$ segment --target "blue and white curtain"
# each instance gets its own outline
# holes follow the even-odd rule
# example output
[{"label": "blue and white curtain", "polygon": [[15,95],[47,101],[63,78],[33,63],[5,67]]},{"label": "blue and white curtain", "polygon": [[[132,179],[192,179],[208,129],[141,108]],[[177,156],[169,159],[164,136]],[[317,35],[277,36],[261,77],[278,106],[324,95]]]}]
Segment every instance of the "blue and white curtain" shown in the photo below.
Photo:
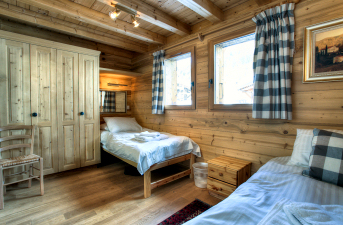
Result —
[{"label": "blue and white curtain", "polygon": [[165,52],[166,51],[163,50],[153,53],[154,58],[153,63],[152,85],[152,114],[164,114],[163,90],[163,84],[164,86],[163,77],[163,68]]},{"label": "blue and white curtain", "polygon": [[115,99],[116,95],[115,97],[115,92],[105,91],[103,105],[103,112],[115,112],[116,104]]},{"label": "blue and white curtain", "polygon": [[291,80],[294,50],[295,46],[294,41],[294,3],[289,3],[262,12],[252,19],[256,24],[256,34],[255,45],[254,62],[253,66],[254,70],[254,87],[253,118],[272,119],[285,119],[292,120]]}]

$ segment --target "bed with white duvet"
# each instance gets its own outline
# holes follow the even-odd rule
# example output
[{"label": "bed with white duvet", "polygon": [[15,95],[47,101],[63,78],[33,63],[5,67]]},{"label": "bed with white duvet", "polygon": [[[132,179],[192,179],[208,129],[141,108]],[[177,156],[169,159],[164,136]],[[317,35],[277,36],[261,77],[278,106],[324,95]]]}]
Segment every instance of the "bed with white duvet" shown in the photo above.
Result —
[{"label": "bed with white duvet", "polygon": [[177,136],[167,133],[162,132],[160,133],[168,136],[168,138],[164,140],[144,142],[135,140],[135,135],[144,132],[157,132],[153,130],[144,128],[140,131],[130,131],[113,133],[109,131],[101,131],[101,142],[105,150],[117,156],[137,163],[137,169],[142,175],[154,164],[191,153],[199,157],[201,156],[199,146],[189,138],[184,136]]},{"label": "bed with white duvet", "polygon": [[[307,177],[302,176],[303,167],[288,165],[287,164],[291,157],[281,157],[273,159],[260,168],[258,172],[253,175],[249,180],[236,189],[229,197],[192,220],[184,224],[187,225],[211,225],[234,224],[250,225],[255,224],[292,224],[281,218],[274,218],[274,220],[268,222],[268,218],[265,218],[268,213],[275,209],[275,205],[286,201],[296,203],[314,203],[320,205],[336,205],[335,210],[343,205],[343,188],[332,184],[320,181]],[[333,223],[315,223],[318,224],[342,224],[335,222]],[[342,215],[342,213],[336,215]]]}]

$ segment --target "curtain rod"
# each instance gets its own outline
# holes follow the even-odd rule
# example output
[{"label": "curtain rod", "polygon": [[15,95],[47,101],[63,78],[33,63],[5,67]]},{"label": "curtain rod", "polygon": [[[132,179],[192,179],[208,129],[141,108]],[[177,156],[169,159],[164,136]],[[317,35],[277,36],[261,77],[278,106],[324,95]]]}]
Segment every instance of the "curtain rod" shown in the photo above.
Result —
[{"label": "curtain rod", "polygon": [[[215,30],[209,31],[204,34],[201,32],[198,33],[198,35],[191,38],[187,40],[179,42],[179,43],[164,47],[162,46],[157,47],[157,49],[153,50],[155,52],[163,49],[166,50],[176,47],[183,44],[187,43],[196,39],[199,39],[201,42],[204,38],[204,37],[227,28],[229,27],[237,24],[237,22],[221,28],[220,28],[217,30]],[[282,1],[279,3],[259,11],[258,10],[258,13],[251,14],[254,16],[264,11],[286,3],[292,3],[296,4],[300,2],[302,0],[284,0],[286,1]],[[149,54],[149,55],[153,56],[153,52]],[[269,3],[272,4],[274,3]],[[223,22],[225,22],[224,20]],[[240,20],[239,22],[241,22]]]}]

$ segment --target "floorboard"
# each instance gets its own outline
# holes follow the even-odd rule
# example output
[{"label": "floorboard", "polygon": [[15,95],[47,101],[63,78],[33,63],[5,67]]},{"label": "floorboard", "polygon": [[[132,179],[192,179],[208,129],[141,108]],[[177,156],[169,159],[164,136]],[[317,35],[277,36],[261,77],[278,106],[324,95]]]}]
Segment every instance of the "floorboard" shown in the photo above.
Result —
[{"label": "floorboard", "polygon": [[[0,224],[61,224],[65,225],[72,224],[123,224],[127,225],[134,224],[157,224],[176,212],[197,198],[212,205],[218,204],[219,200],[209,195],[206,189],[197,188],[192,180],[188,176],[172,182],[161,187],[157,188],[152,191],[152,196],[147,199],[143,198],[143,176],[130,176],[124,175],[125,163],[120,162],[113,164],[98,168],[94,166],[79,169],[46,176],[45,179],[45,196],[39,196],[39,181],[33,181],[30,189],[27,188],[27,181],[16,185],[8,186],[5,198],[5,209],[0,211]],[[157,170],[153,176],[159,177],[166,172],[162,170]]]}]

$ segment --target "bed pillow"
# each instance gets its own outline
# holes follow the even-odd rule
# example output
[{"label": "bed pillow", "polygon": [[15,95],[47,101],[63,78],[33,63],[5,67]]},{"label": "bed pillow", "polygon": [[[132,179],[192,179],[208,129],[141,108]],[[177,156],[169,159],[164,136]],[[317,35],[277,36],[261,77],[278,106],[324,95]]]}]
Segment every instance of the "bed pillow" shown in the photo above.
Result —
[{"label": "bed pillow", "polygon": [[100,125],[100,130],[107,131],[109,131],[108,127],[106,123],[104,123]]},{"label": "bed pillow", "polygon": [[[292,155],[291,158],[287,164],[287,165],[291,165],[304,167],[308,167],[309,165],[309,160],[312,149],[313,130],[311,129],[297,129],[297,134],[293,149]],[[343,131],[337,130],[326,130],[328,131],[343,134]]]},{"label": "bed pillow", "polygon": [[293,165],[297,166],[308,167],[309,163],[309,157],[312,150],[312,148],[313,130],[309,129],[297,129],[297,133],[296,140],[295,140],[292,154],[291,158],[287,164],[288,165]]},{"label": "bed pillow", "polygon": [[319,180],[337,185],[343,187],[343,135],[341,134],[324,130],[314,129],[313,132],[314,135],[312,143],[312,151],[310,155],[310,160],[309,164],[310,168],[308,170],[304,170],[302,174]]},{"label": "bed pillow", "polygon": [[123,132],[132,131],[142,131],[142,127],[136,122],[135,118],[123,117],[104,117],[104,119],[107,125],[110,132],[113,133]]}]

